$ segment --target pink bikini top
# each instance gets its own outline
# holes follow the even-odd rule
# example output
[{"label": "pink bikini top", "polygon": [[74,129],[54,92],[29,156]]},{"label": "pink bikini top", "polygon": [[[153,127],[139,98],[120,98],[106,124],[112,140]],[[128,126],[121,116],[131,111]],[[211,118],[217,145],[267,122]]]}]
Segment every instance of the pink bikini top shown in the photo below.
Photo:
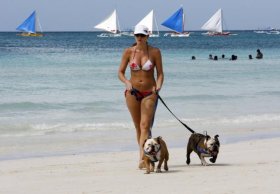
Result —
[{"label": "pink bikini top", "polygon": [[152,69],[153,67],[153,65],[149,58],[149,51],[147,46],[148,54],[148,60],[142,65],[138,65],[134,60],[135,55],[136,51],[136,47],[134,50],[133,59],[132,57],[132,62],[129,63],[130,68],[132,69],[130,70],[136,71],[141,70],[148,71]]}]

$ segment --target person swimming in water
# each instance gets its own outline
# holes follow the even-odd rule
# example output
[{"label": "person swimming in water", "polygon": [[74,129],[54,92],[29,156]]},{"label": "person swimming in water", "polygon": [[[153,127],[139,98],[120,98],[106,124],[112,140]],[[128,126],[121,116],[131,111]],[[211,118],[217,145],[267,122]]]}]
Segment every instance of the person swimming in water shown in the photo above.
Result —
[{"label": "person swimming in water", "polygon": [[[118,72],[118,77],[125,85],[125,97],[127,106],[132,118],[136,131],[137,143],[138,143],[140,155],[139,164],[140,169],[144,168],[144,163],[143,158],[144,154],[143,147],[144,142],[151,134],[151,129],[155,114],[158,97],[157,95],[163,84],[164,76],[162,63],[161,50],[148,44],[149,33],[147,27],[143,25],[137,25],[134,31],[134,35],[136,43],[124,50]],[[125,73],[128,66],[130,69],[130,78],[125,77]],[[154,75],[156,70],[156,78]]]},{"label": "person swimming in water", "polygon": [[262,59],[263,57],[263,53],[259,50],[261,49],[257,49],[257,52],[256,59]]}]

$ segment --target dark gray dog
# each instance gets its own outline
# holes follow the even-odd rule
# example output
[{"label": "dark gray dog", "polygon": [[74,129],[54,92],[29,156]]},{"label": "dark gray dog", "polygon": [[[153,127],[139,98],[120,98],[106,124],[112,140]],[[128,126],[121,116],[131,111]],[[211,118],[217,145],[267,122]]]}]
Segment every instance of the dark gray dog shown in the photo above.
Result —
[{"label": "dark gray dog", "polygon": [[219,135],[215,135],[214,139],[213,137],[212,139],[209,135],[205,135],[197,133],[194,133],[190,136],[189,141],[187,147],[187,153],[186,155],[187,159],[186,163],[189,165],[191,160],[190,159],[190,155],[192,151],[196,152],[201,161],[201,164],[205,166],[209,164],[205,161],[204,157],[213,157],[209,160],[213,163],[215,163],[219,152],[220,144],[219,140],[218,139]]}]

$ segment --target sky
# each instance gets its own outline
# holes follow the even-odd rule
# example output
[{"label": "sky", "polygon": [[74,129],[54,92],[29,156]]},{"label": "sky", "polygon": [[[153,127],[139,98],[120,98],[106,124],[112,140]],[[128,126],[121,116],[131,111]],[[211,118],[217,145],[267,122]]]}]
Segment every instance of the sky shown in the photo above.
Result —
[{"label": "sky", "polygon": [[30,15],[33,10],[37,11],[38,15],[43,31],[95,31],[94,26],[106,18],[115,9],[117,9],[121,29],[130,29],[154,8],[156,19],[160,30],[168,30],[160,24],[181,6],[183,6],[185,14],[185,30],[200,30],[202,25],[220,8],[222,8],[225,20],[226,29],[230,30],[234,29],[239,30],[255,29],[269,27],[280,28],[280,13],[279,9],[280,5],[280,0],[137,0],[48,0],[0,0],[0,31],[15,31],[16,27],[20,24]]}]

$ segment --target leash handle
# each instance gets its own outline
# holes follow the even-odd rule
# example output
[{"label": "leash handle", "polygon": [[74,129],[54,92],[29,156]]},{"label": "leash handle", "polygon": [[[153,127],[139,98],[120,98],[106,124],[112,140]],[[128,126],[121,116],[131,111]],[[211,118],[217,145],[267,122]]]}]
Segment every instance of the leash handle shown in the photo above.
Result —
[{"label": "leash handle", "polygon": [[177,117],[168,107],[161,97],[160,97],[159,93],[158,95],[157,93],[158,97],[163,104],[172,115],[185,127],[192,133],[195,133],[195,131],[189,127],[179,119]]}]

